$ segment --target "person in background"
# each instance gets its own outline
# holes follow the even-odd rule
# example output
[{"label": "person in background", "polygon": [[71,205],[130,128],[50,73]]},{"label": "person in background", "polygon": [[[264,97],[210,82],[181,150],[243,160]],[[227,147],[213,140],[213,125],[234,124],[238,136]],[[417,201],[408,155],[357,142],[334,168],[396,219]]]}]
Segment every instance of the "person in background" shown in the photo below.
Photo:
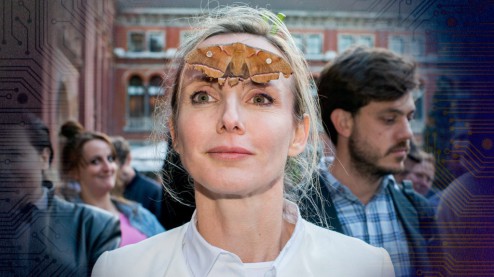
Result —
[{"label": "person in background", "polygon": [[145,208],[155,215],[157,219],[160,219],[161,202],[163,198],[163,191],[161,185],[155,181],[141,174],[131,166],[132,159],[129,142],[120,136],[118,137],[112,137],[111,140],[116,152],[116,162],[119,167],[118,176],[123,192],[123,196],[127,199],[138,202]]},{"label": "person in background", "polygon": [[300,215],[296,202],[298,193],[314,186],[313,173],[318,164],[319,135],[316,127],[319,117],[309,78],[309,69],[286,27],[279,18],[267,10],[244,7],[228,7],[212,11],[182,46],[175,68],[174,83],[161,107],[163,112],[159,125],[168,127],[164,134],[170,133],[169,140],[194,183],[196,210],[189,223],[134,245],[105,253],[99,259],[93,271],[94,276],[300,276],[323,276],[329,274],[337,276],[395,276],[389,256],[384,249],[371,246],[359,240],[308,223]]},{"label": "person in background", "polygon": [[413,142],[410,145],[410,150],[404,163],[404,171],[396,174],[394,176],[397,183],[401,183],[405,180],[409,180],[411,183],[415,191],[423,196],[436,208],[439,201],[438,193],[441,192],[432,187],[435,173],[435,160],[433,155],[422,150]]},{"label": "person in background", "polygon": [[62,151],[62,170],[65,175],[70,176],[80,184],[81,189],[78,201],[98,207],[111,213],[115,216],[120,219],[120,226],[122,234],[121,246],[135,243],[165,231],[156,218],[156,217],[138,203],[119,197],[112,197],[111,192],[116,186],[118,166],[115,161],[116,154],[110,139],[104,134],[96,132],[71,130],[66,124],[61,129],[61,134],[65,136],[67,141]]},{"label": "person in background", "polygon": [[0,180],[0,255],[1,259],[0,276],[89,276],[98,257],[105,251],[117,248],[120,241],[120,229],[117,219],[105,211],[86,205],[67,202],[54,195],[54,185],[44,174],[49,168],[54,156],[49,130],[41,120],[31,113],[0,114]]},{"label": "person in background", "polygon": [[[494,172],[493,167],[494,147],[494,140],[491,132],[485,131],[494,129],[494,111],[486,108],[484,99],[476,101],[465,101],[462,107],[470,116],[466,121],[468,128],[460,140],[456,141],[455,151],[462,153],[460,158],[466,172],[454,180],[441,192],[439,205],[436,213],[441,236],[444,243],[445,252],[449,260],[445,262],[443,276],[494,276]],[[484,78],[483,83],[490,81],[492,76],[474,76],[464,80],[465,84],[473,88],[470,84],[480,83],[479,79]]]},{"label": "person in background", "polygon": [[375,48],[355,47],[346,51],[325,67],[321,73],[317,84],[321,107],[323,123],[335,147],[335,156],[332,163],[324,166],[321,173],[322,193],[327,200],[319,203],[336,231],[358,238],[372,245],[385,248],[390,254],[397,276],[415,276],[432,270],[431,263],[441,252],[437,250],[439,242],[433,207],[410,187],[401,189],[392,175],[404,170],[404,163],[413,134],[409,122],[414,116],[415,106],[412,93],[417,84],[415,64],[385,49]]}]

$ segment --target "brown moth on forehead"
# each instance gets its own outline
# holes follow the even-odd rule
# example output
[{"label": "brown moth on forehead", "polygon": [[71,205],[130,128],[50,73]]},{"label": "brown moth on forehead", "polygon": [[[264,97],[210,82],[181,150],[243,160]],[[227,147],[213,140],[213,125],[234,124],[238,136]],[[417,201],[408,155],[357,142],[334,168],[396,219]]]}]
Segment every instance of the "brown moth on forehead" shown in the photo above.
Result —
[{"label": "brown moth on forehead", "polygon": [[219,84],[223,85],[227,79],[230,86],[234,86],[244,79],[250,78],[253,82],[260,83],[266,83],[270,81],[279,79],[280,72],[286,79],[292,74],[292,70],[289,64],[283,58],[278,55],[268,51],[251,47],[242,43],[235,43],[226,45],[216,45],[198,48],[190,52],[185,58],[185,62],[194,69],[202,72],[209,77],[217,79]]}]

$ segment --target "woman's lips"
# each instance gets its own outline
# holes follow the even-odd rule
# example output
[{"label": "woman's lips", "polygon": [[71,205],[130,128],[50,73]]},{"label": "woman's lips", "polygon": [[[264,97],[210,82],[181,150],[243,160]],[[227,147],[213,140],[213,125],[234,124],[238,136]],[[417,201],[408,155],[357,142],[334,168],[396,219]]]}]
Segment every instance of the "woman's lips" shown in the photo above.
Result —
[{"label": "woman's lips", "polygon": [[253,153],[245,148],[240,147],[218,146],[220,147],[215,147],[208,150],[207,152],[211,157],[222,160],[238,160],[243,159],[249,156],[253,155]]}]

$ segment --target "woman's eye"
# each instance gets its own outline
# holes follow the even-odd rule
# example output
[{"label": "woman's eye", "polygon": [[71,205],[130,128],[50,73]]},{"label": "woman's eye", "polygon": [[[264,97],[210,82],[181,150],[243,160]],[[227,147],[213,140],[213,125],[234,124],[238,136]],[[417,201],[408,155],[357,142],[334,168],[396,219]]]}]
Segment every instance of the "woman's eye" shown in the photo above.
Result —
[{"label": "woman's eye", "polygon": [[95,159],[97,160],[92,160],[91,159],[90,164],[94,165],[98,165],[99,164],[99,160]]},{"label": "woman's eye", "polygon": [[265,105],[269,105],[273,103],[274,99],[270,96],[266,94],[258,94],[251,98],[253,104],[262,106]]},{"label": "woman's eye", "polygon": [[107,160],[110,162],[114,162],[114,157],[112,156],[108,156]]},{"label": "woman's eye", "polygon": [[195,92],[191,97],[192,103],[197,104],[201,104],[208,103],[212,101],[212,98],[207,92],[203,91],[197,91],[199,92]]}]

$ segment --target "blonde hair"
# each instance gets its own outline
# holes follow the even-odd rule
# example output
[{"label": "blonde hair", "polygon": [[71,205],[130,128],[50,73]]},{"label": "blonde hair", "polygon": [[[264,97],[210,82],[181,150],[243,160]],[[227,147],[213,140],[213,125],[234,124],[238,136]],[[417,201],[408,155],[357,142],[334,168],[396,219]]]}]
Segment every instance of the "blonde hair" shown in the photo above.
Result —
[{"label": "blonde hair", "polygon": [[[157,138],[170,140],[170,134],[168,128],[170,122],[177,131],[176,121],[179,112],[178,101],[180,94],[182,76],[185,64],[184,57],[206,39],[215,35],[234,33],[243,33],[255,35],[265,38],[280,51],[293,70],[293,92],[295,97],[294,110],[294,119],[302,121],[305,114],[309,116],[311,121],[307,145],[303,153],[295,157],[288,157],[287,163],[285,167],[285,197],[293,201],[298,201],[301,195],[305,194],[307,187],[314,185],[315,174],[319,158],[317,150],[320,149],[320,140],[317,127],[320,120],[320,116],[314,82],[308,66],[302,54],[297,47],[285,24],[274,14],[270,11],[265,9],[256,9],[244,6],[231,6],[219,8],[197,18],[195,23],[196,27],[177,53],[176,62],[173,74],[169,75],[173,80],[164,97],[158,104],[156,116],[158,126],[156,126]],[[173,192],[169,191],[173,197]]]}]

